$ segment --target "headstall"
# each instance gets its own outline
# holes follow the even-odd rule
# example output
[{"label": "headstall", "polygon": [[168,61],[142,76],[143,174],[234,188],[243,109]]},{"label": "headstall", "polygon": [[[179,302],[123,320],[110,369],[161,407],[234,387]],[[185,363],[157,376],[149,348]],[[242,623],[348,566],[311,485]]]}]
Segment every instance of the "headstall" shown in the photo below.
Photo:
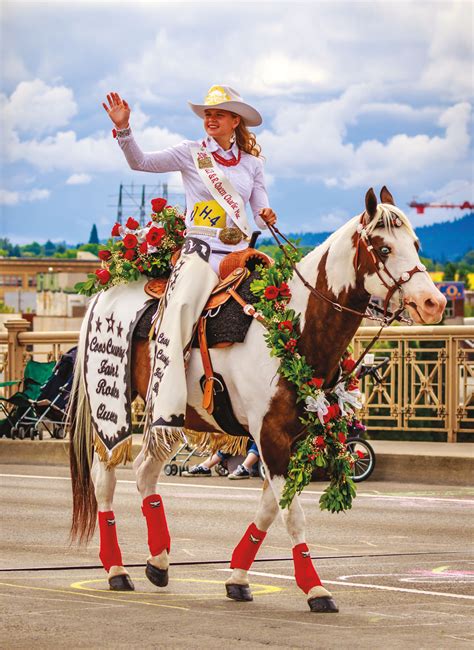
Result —
[{"label": "headstall", "polygon": [[[381,336],[382,330],[396,320],[411,325],[413,321],[402,316],[406,303],[403,297],[403,284],[407,283],[416,272],[426,272],[426,267],[422,264],[414,266],[411,270],[401,273],[399,280],[395,279],[387,267],[384,261],[374,246],[370,236],[363,226],[364,217],[366,213],[364,211],[357,229],[356,254],[354,260],[354,265],[356,272],[359,265],[359,248],[364,246],[373,265],[375,272],[387,290],[387,295],[382,309],[376,303],[369,303],[368,309],[364,312],[353,309],[331,299],[317,288],[312,286],[302,275],[287,253],[282,243],[283,239],[293,250],[297,250],[293,243],[274,226],[267,225],[282,253],[289,262],[295,273],[312,295],[327,302],[338,312],[348,312],[380,323],[380,328],[358,358],[355,365],[350,374],[359,366],[365,356]],[[399,291],[399,306],[394,312],[390,312],[388,308],[395,291]],[[399,227],[403,224],[401,219],[395,215],[392,219],[392,226]],[[344,375],[336,383],[344,382],[348,376]],[[372,311],[378,312],[380,316],[373,315]]]}]

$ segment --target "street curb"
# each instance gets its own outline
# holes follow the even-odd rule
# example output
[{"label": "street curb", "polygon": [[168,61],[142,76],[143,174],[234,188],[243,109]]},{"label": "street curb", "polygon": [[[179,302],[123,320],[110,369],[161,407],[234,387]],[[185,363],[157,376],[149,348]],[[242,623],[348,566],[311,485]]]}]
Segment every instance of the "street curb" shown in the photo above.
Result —
[{"label": "street curb", "polygon": [[[376,466],[371,478],[380,481],[400,481],[410,483],[419,483],[464,486],[471,486],[474,482],[474,458],[468,455],[464,456],[431,455],[402,453],[403,454],[376,452]],[[69,440],[45,440],[41,441],[0,439],[0,463],[4,464],[27,465],[63,466],[69,464]],[[140,438],[133,442],[132,452],[134,459],[139,452],[141,447]]]}]

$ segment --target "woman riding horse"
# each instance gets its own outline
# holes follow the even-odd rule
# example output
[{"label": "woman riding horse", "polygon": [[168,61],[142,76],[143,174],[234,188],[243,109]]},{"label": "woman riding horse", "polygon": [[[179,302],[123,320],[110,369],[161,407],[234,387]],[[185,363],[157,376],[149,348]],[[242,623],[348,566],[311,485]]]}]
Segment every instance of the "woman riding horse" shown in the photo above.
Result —
[{"label": "woman riding horse", "polygon": [[245,212],[245,203],[250,203],[257,226],[263,228],[276,222],[276,214],[269,207],[259,146],[247,127],[260,125],[263,121],[258,111],[243,101],[240,95],[231,87],[214,85],[209,90],[202,105],[189,102],[193,111],[203,119],[207,137],[201,141],[187,141],[159,152],[144,153],[134,139],[129,123],[131,110],[127,102],[114,92],[107,95],[108,105],[102,104],[116,127],[114,133],[131,169],[150,172],[181,172],[186,198],[186,238],[180,260],[175,268],[164,299],[164,311],[157,333],[156,360],[165,359],[167,363],[161,364],[159,380],[154,383],[155,398],[153,429],[174,436],[184,425],[187,396],[183,351],[190,341],[195,324],[212,290],[218,282],[219,264],[230,253],[247,248],[251,232]]}]

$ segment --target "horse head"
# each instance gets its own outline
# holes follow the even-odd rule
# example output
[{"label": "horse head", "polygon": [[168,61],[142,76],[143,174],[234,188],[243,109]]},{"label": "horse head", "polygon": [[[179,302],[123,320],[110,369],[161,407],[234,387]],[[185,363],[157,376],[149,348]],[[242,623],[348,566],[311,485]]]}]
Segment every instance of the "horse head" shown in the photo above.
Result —
[{"label": "horse head", "polygon": [[353,239],[353,244],[355,249],[354,266],[356,274],[362,282],[366,292],[383,300],[385,308],[398,296],[400,305],[406,308],[414,322],[421,324],[434,324],[441,320],[446,304],[446,299],[436,287],[419,258],[419,241],[406,215],[397,207],[389,190],[384,186],[381,191],[379,205],[372,187],[365,196],[365,211],[360,217]]}]

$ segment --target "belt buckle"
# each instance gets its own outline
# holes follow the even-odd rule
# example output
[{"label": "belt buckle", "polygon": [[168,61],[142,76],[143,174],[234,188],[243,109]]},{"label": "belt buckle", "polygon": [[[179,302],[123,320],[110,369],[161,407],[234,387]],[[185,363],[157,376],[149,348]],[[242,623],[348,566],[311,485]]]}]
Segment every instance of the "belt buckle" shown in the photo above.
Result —
[{"label": "belt buckle", "polygon": [[241,232],[239,228],[231,227],[226,227],[221,229],[218,236],[219,240],[224,244],[235,245],[239,243],[243,240],[244,236],[242,232]]}]

